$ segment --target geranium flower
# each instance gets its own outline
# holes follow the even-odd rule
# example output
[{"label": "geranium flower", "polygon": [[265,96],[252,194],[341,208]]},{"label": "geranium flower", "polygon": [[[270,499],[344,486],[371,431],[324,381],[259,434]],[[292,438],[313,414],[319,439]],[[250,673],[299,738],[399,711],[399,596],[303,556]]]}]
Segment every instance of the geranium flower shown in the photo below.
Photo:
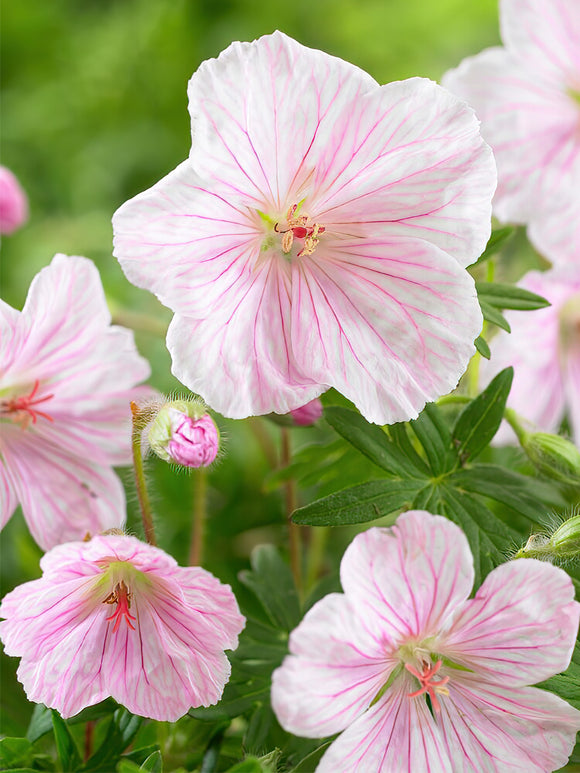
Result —
[{"label": "geranium flower", "polygon": [[97,536],[87,542],[74,542],[58,546],[41,558],[42,578],[19,586],[4,598],[0,607],[0,635],[8,655],[22,657],[17,673],[29,699],[58,710],[65,719],[110,696],[134,713],[160,720],[175,721],[193,706],[207,706],[218,702],[231,670],[223,649],[234,649],[245,623],[231,589],[200,567],[179,567],[173,558],[161,550],[127,535]]},{"label": "geranium flower", "polygon": [[[518,285],[547,299],[552,306],[530,312],[505,312],[511,328],[511,334],[501,331],[491,342],[492,355],[489,362],[482,363],[482,377],[486,382],[502,369],[510,365],[514,366],[514,378],[507,405],[546,432],[557,432],[564,417],[568,415],[576,444],[580,447],[580,258],[577,263],[545,272],[533,271],[527,273]],[[509,442],[515,437],[507,425],[501,427],[495,439],[499,442]]]},{"label": "geranium flower", "polygon": [[316,604],[289,638],[291,654],[273,674],[272,705],[283,728],[298,735],[316,738],[342,732],[327,750],[317,768],[317,773],[390,773],[428,771],[479,773],[546,772],[564,765],[574,745],[576,731],[580,728],[580,712],[550,692],[527,686],[566,669],[574,646],[580,613],[571,580],[563,570],[537,560],[523,559],[503,564],[490,573],[472,600],[468,598],[474,581],[473,559],[463,532],[447,519],[418,510],[401,515],[393,529],[373,528],[355,538],[342,559],[341,578],[344,594],[330,594]]},{"label": "geranium flower", "polygon": [[28,202],[25,194],[18,180],[12,172],[4,166],[0,166],[0,234],[11,234],[21,226],[26,220],[28,216]]},{"label": "geranium flower", "polygon": [[[482,122],[482,133],[494,150],[498,167],[498,188],[494,201],[494,213],[503,221],[531,224],[529,236],[541,251],[550,250],[551,240],[558,239],[573,254],[580,255],[580,241],[578,193],[580,185],[580,5],[576,0],[500,0],[501,30],[505,48],[495,47],[463,61],[458,68],[447,73],[443,80],[445,86],[472,104]],[[571,206],[576,202],[568,217],[562,211]]]},{"label": "geranium flower", "polygon": [[382,86],[352,64],[302,46],[279,32],[250,43],[234,43],[217,58],[203,63],[188,84],[193,140],[190,158],[151,189],[124,204],[114,215],[115,253],[130,281],[155,293],[175,313],[167,338],[175,376],[222,414],[236,418],[273,412],[286,413],[307,403],[332,386],[352,400],[369,420],[382,423],[415,417],[424,404],[453,388],[466,367],[482,324],[471,277],[462,269],[480,254],[490,233],[490,202],[495,185],[494,163],[471,109],[431,81],[418,78]]},{"label": "geranium flower", "polygon": [[130,462],[130,399],[145,394],[145,388],[134,388],[136,383],[148,377],[150,370],[148,363],[137,353],[131,331],[111,324],[98,271],[87,258],[56,255],[51,264],[34,277],[23,311],[17,311],[0,300],[0,493],[0,526],[4,525],[19,503],[33,537],[44,550],[59,543],[123,524],[125,515],[125,499],[123,489],[111,466]]}]

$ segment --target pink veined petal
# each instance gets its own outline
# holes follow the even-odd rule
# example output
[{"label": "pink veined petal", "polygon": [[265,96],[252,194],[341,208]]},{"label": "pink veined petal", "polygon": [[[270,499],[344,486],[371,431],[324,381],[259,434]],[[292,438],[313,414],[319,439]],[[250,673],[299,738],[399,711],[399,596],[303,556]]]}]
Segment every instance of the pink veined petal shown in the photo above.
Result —
[{"label": "pink veined petal", "polygon": [[399,516],[396,525],[390,529],[372,528],[357,536],[346,550],[341,565],[341,583],[350,602],[356,609],[362,625],[369,633],[399,642],[416,637],[425,638],[438,632],[447,618],[469,596],[474,580],[473,558],[464,533],[448,519],[421,511],[410,511]]},{"label": "pink veined petal", "polygon": [[492,48],[463,61],[458,68],[447,73],[442,81],[445,86],[472,105],[482,122],[481,132],[493,149],[497,163],[499,181],[494,200],[494,213],[503,221],[527,222],[531,218],[542,218],[545,212],[558,211],[557,201],[559,197],[574,198],[580,167],[580,143],[578,139],[577,128],[580,115],[577,106],[562,85],[557,86],[544,80],[528,68],[528,62],[517,60],[505,49]]},{"label": "pink veined petal", "polygon": [[2,457],[2,445],[0,440],[0,529],[4,527],[18,505],[18,497],[16,491],[16,487],[11,472]]},{"label": "pink veined petal", "polygon": [[315,381],[335,387],[354,402],[367,420],[383,424],[415,417],[425,404],[452,389],[464,371],[474,350],[473,342],[481,328],[481,317],[472,279],[453,259],[432,245],[420,240],[378,237],[358,242],[332,242],[310,258],[303,258],[293,266],[292,291],[292,349],[299,364]]},{"label": "pink veined petal", "polygon": [[538,74],[556,83],[564,77],[575,73],[580,75],[580,9],[577,0],[502,0],[500,7],[502,38],[509,50]]},{"label": "pink veined petal", "polygon": [[315,773],[397,773],[457,773],[457,769],[451,765],[440,730],[429,711],[425,700],[408,698],[408,694],[412,688],[410,679],[399,677],[380,700],[352,724],[333,742],[320,761]]},{"label": "pink veined petal", "polygon": [[347,105],[329,140],[318,147],[319,158],[312,182],[312,218],[332,231],[348,235],[362,226],[366,236],[371,238],[382,223],[381,233],[425,239],[452,255],[464,266],[473,262],[483,250],[489,236],[491,211],[490,200],[496,185],[495,163],[490,149],[481,138],[478,121],[470,108],[447,91],[429,80],[415,78],[382,86]]},{"label": "pink veined petal", "polygon": [[19,312],[0,299],[0,380],[9,371],[22,345],[23,332],[19,324],[20,312]]},{"label": "pink veined petal", "polygon": [[83,538],[87,532],[93,533],[123,525],[125,517],[125,500],[124,491],[119,479],[110,467],[97,464],[79,457],[74,457],[53,443],[46,442],[16,426],[3,426],[2,453],[5,463],[10,467],[16,492],[29,528],[34,538],[45,551],[61,542]]},{"label": "pink veined petal", "polygon": [[366,710],[386,682],[394,664],[384,643],[379,636],[368,635],[358,619],[357,610],[343,594],[330,594],[313,606],[290,636],[290,655],[274,673],[272,679],[272,705],[279,721],[285,729],[297,735],[318,738],[343,730]]},{"label": "pink veined petal", "polygon": [[447,657],[471,669],[483,678],[507,687],[527,685],[541,681],[567,668],[574,647],[580,616],[580,604],[574,601],[574,588],[568,575],[562,570],[549,564],[532,559],[523,559],[502,564],[489,574],[473,599],[465,601],[450,624],[448,631],[441,634],[441,648]]},{"label": "pink veined petal", "polygon": [[509,688],[481,683],[463,673],[447,684],[450,692],[449,697],[441,699],[441,713],[438,720],[446,745],[453,773],[510,773],[515,770],[524,773],[542,773],[555,770],[565,765],[574,746],[576,733],[580,728],[580,712],[552,693],[532,687]]},{"label": "pink veined petal", "polygon": [[291,310],[290,306],[291,288],[286,267],[279,258],[258,267],[252,276],[235,284],[210,316],[199,321],[176,314],[169,328],[167,345],[173,359],[172,373],[192,391],[201,395],[212,408],[229,417],[236,418],[271,412],[285,413],[302,405],[322,393],[327,387],[316,382],[297,365],[290,338]]},{"label": "pink veined petal", "polygon": [[[279,31],[251,43],[234,43],[214,59],[204,62],[190,80],[188,89],[192,128],[192,146],[190,158],[200,175],[212,180],[222,195],[238,197],[241,191],[252,196],[259,210],[265,198],[275,207],[282,210],[301,199],[300,191],[306,186],[317,162],[312,150],[317,143],[326,144],[335,124],[342,116],[346,105],[352,105],[364,94],[377,88],[377,83],[364,71],[342,60],[305,47]],[[297,201],[286,201],[289,190],[298,193]]]},{"label": "pink veined petal", "polygon": [[569,197],[563,195],[559,204],[552,212],[537,212],[538,217],[533,217],[527,229],[527,234],[534,247],[556,266],[571,267],[580,263],[580,201],[578,197],[573,195]]}]

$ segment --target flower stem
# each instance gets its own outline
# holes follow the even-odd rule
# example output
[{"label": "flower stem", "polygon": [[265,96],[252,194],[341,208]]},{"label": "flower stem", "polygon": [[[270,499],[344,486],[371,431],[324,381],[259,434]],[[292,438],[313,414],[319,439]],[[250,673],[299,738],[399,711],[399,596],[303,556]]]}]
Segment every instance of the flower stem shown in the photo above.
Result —
[{"label": "flower stem", "polygon": [[132,442],[133,463],[134,469],[136,486],[146,541],[150,544],[155,546],[157,544],[154,530],[152,510],[146,484],[144,469],[143,458],[141,450],[141,440],[142,432],[147,420],[146,417],[135,402],[131,402],[131,409],[133,417]]},{"label": "flower stem", "polygon": [[[294,479],[288,479],[285,484],[286,512],[289,539],[290,561],[292,572],[297,589],[300,595],[302,588],[300,531],[298,527],[291,520],[291,514],[297,507],[296,486]],[[289,465],[291,460],[291,455],[290,434],[288,428],[282,426],[281,431],[281,462],[283,466]]]},{"label": "flower stem", "polygon": [[84,762],[88,761],[92,754],[92,750],[95,720],[88,720],[85,727],[84,750]]},{"label": "flower stem", "polygon": [[192,470],[192,476],[194,480],[193,521],[189,560],[189,566],[198,566],[202,564],[205,529],[206,517],[206,507],[207,475],[206,470],[202,468]]}]

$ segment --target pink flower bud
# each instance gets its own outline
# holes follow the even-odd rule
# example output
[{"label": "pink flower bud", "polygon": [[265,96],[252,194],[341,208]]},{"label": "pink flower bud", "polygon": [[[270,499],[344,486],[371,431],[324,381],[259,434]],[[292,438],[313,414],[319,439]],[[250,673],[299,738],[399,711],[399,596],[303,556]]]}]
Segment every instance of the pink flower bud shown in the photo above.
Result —
[{"label": "pink flower bud", "polygon": [[11,171],[0,165],[0,233],[5,234],[10,234],[19,228],[26,220],[28,216],[28,205],[26,196],[17,179]]},{"label": "pink flower bud", "polygon": [[290,411],[290,415],[297,426],[309,426],[313,424],[322,417],[323,407],[321,402],[317,397],[315,399],[296,409]]},{"label": "pink flower bud", "polygon": [[153,451],[161,458],[184,466],[197,468],[210,465],[216,458],[219,446],[219,433],[213,420],[206,411],[205,405],[200,401],[190,401],[178,400],[166,404],[160,409],[151,426],[148,435],[148,441]]}]

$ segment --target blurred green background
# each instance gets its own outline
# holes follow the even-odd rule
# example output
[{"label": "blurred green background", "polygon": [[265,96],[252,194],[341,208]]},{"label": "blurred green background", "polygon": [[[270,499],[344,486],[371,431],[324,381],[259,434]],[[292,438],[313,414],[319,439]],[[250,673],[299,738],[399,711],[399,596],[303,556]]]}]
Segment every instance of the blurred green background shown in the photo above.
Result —
[{"label": "blurred green background", "polygon": [[[437,80],[464,57],[499,42],[496,0],[235,0],[6,0],[2,6],[2,162],[18,176],[30,199],[30,220],[19,232],[2,240],[1,288],[3,300],[21,309],[31,277],[58,252],[89,256],[98,266],[115,317],[127,320],[126,311],[146,315],[163,329],[171,315],[152,296],[129,285],[111,254],[111,215],[125,200],[155,183],[188,155],[190,142],[186,89],[188,79],[203,59],[215,56],[233,40],[251,40],[277,28],[305,43],[353,62],[383,83],[420,74]],[[284,502],[281,490],[264,485],[279,445],[279,429],[263,420],[240,422],[219,420],[225,439],[225,458],[209,473],[206,567],[241,593],[235,574],[246,565],[250,551],[258,542],[284,543]],[[195,477],[176,473],[161,462],[149,462],[161,546],[186,563]],[[22,581],[39,576],[39,553],[18,513],[0,536],[3,594]],[[16,661],[2,656],[2,732],[15,735],[24,732],[31,710],[14,678]],[[140,323],[136,338],[141,352],[152,361],[154,385],[165,392],[180,389],[172,377],[162,337]],[[326,547],[326,567],[335,565],[352,533],[348,530],[334,530]],[[324,428],[294,432],[295,449],[314,438],[324,443],[332,435]],[[130,528],[140,533],[129,471],[123,472],[128,491]],[[353,458],[350,468],[353,481],[377,474],[369,463]],[[323,484],[298,493],[303,504],[324,489]]]}]

